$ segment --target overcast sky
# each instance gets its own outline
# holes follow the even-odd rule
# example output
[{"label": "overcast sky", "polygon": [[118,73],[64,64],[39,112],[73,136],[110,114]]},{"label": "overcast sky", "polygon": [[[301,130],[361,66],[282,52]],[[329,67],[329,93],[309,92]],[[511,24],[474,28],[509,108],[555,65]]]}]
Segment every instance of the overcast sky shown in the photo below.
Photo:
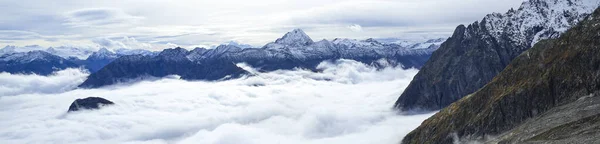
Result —
[{"label": "overcast sky", "polygon": [[276,39],[294,28],[301,28],[315,40],[335,38],[339,37],[360,39],[369,38],[411,38],[449,36],[457,24],[467,24],[479,20],[488,13],[497,12],[503,13],[512,7],[517,8],[523,0],[325,0],[129,0],[103,0],[99,1],[77,0],[0,0],[0,45],[12,45],[23,46],[27,45],[56,46],[68,45],[73,46],[112,47],[123,45],[132,48],[161,49],[172,46],[194,47],[199,46],[209,46],[232,41],[259,46]]}]

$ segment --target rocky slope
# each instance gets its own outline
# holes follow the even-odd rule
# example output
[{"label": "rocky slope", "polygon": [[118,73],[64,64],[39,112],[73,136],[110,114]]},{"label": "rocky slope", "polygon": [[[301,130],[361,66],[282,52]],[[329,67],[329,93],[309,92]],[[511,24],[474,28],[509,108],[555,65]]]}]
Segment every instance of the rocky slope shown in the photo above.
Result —
[{"label": "rocky slope", "polygon": [[155,57],[150,56],[146,57],[135,56],[119,58],[95,73],[91,74],[88,78],[80,87],[98,87],[148,76],[155,77],[161,77],[169,75],[180,75],[182,79],[195,80],[216,80],[224,78],[237,77],[246,73],[235,65],[238,63],[245,63],[262,71],[270,71],[284,69],[302,68],[317,71],[316,66],[323,61],[341,59],[350,59],[377,66],[400,66],[404,68],[420,68],[430,55],[438,47],[434,46],[423,48],[409,48],[394,44],[381,43],[373,39],[360,40],[348,39],[334,39],[333,41],[323,40],[315,42],[300,29],[295,29],[273,42],[267,44],[261,48],[241,48],[234,45],[222,45],[212,49],[199,48],[189,51],[181,48],[167,49]]},{"label": "rocky slope", "polygon": [[599,98],[600,89],[600,10],[596,10],[593,15],[565,33],[558,39],[540,41],[532,48],[526,51],[517,57],[496,77],[482,88],[443,109],[433,116],[425,121],[416,129],[410,133],[403,139],[402,143],[462,143],[475,141],[509,143],[593,143],[598,141],[598,130],[599,122],[597,109],[600,104]]},{"label": "rocky slope", "polygon": [[591,95],[582,97],[578,99],[578,100],[562,106],[553,108],[544,113],[539,116],[529,119],[519,126],[501,134],[500,135],[488,138],[485,142],[488,143],[545,143],[549,144],[580,143],[600,143],[600,111],[597,110],[600,106],[600,97],[597,92]]},{"label": "rocky slope", "polygon": [[509,64],[511,60],[540,40],[557,37],[568,28],[576,24],[600,4],[598,0],[527,0],[516,10],[512,9],[504,14],[495,13],[488,15],[480,21],[467,26],[459,25],[452,36],[435,51],[397,101],[394,107],[406,113],[438,110],[456,101],[466,95],[474,92],[486,84]]}]

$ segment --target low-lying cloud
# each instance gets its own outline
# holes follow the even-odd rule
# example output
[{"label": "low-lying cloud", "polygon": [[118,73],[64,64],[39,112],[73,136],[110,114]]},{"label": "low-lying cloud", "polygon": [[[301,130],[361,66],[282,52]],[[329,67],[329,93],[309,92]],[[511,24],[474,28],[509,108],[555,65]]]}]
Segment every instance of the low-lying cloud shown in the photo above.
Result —
[{"label": "low-lying cloud", "polygon": [[39,93],[58,93],[67,91],[71,90],[84,81],[87,77],[89,73],[80,69],[67,69],[65,70],[59,71],[49,76],[33,75],[15,74],[5,73],[7,72],[0,73],[0,96],[6,96],[22,94]]},{"label": "low-lying cloud", "polygon": [[[320,64],[322,72],[318,73],[305,70],[284,70],[265,73],[256,73],[252,76],[219,82],[187,81],[169,78],[101,89],[79,89],[63,92],[82,81],[71,77],[86,76],[84,72],[75,73],[73,69],[66,70],[49,77],[0,74],[0,85],[10,85],[1,92],[13,89],[11,96],[0,96],[0,143],[182,143],[232,144],[236,143],[255,144],[274,143],[313,143],[317,144],[344,143],[397,143],[406,134],[431,115],[400,116],[390,108],[393,103],[418,71],[413,69],[389,68],[379,70],[351,60],[342,60],[334,62]],[[91,96],[103,97],[116,103],[102,109],[77,112],[66,114],[68,107],[73,100]],[[56,91],[31,92],[36,90],[33,85],[57,85],[62,82],[63,87],[54,87]],[[32,79],[48,79],[34,83],[27,81],[17,81],[9,78]]]},{"label": "low-lying cloud", "polygon": [[101,47],[106,48],[117,49],[121,48],[132,49],[151,49],[153,45],[146,43],[140,42],[133,37],[129,37],[125,36],[125,37],[113,39],[107,38],[98,38],[91,40],[96,44],[97,44]]},{"label": "low-lying cloud", "polygon": [[357,24],[352,24],[347,27],[352,31],[358,32],[362,31],[362,26]]}]

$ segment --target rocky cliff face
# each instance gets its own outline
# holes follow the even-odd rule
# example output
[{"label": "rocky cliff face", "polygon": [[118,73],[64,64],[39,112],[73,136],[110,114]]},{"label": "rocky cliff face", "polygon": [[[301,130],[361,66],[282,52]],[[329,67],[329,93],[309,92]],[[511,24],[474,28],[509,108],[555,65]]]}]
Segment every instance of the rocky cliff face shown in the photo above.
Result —
[{"label": "rocky cliff face", "polygon": [[[600,132],[593,127],[598,127],[598,112],[592,113],[600,104],[598,97],[600,90],[600,10],[596,10],[593,15],[565,33],[558,39],[540,41],[532,48],[524,52],[513,60],[502,72],[482,88],[450,105],[422,123],[419,127],[410,133],[403,139],[402,143],[447,143],[477,141],[506,142],[510,143],[539,142],[561,142],[553,140],[567,140],[574,137],[599,136]],[[585,143],[598,141],[597,137],[589,137],[585,139],[576,139],[580,142]]]},{"label": "rocky cliff face", "polygon": [[394,107],[408,113],[414,112],[438,110],[477,90],[487,83],[502,70],[517,56],[540,40],[557,37],[567,29],[576,24],[598,6],[598,0],[551,0],[547,1],[537,0],[530,0],[523,3],[519,9],[515,10],[511,9],[505,14],[496,13],[488,15],[480,22],[476,22],[467,26],[458,26],[451,37],[435,51],[397,101]]}]

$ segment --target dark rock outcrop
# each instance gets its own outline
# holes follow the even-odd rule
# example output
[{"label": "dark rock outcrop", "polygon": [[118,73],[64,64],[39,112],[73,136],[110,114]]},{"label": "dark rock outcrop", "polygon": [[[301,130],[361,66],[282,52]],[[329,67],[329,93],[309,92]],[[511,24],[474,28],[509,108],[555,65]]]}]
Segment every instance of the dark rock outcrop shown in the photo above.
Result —
[{"label": "dark rock outcrop", "polygon": [[114,103],[110,101],[103,98],[97,97],[87,97],[89,98],[80,99],[76,99],[70,106],[68,110],[68,112],[78,111],[88,109],[99,109],[101,106],[106,105],[110,105],[114,104]]},{"label": "dark rock outcrop", "polygon": [[[419,127],[410,133],[403,139],[402,143],[446,143],[489,140],[504,133],[501,139],[507,142],[521,143],[521,140],[529,140],[536,141],[540,140],[565,139],[572,136],[582,136],[579,134],[566,134],[577,130],[567,130],[577,126],[598,126],[596,118],[593,113],[571,113],[574,119],[567,121],[556,119],[550,119],[556,114],[568,118],[569,114],[558,114],[556,113],[572,110],[585,111],[585,109],[578,110],[578,103],[595,102],[587,106],[597,105],[600,101],[596,100],[600,92],[600,8],[592,15],[576,26],[569,30],[557,39],[542,41],[516,58],[496,77],[482,88],[443,109],[433,116],[424,121]],[[520,140],[510,136],[505,137],[507,132],[518,132],[517,127],[522,126],[527,127],[527,121],[535,121],[542,120],[537,123],[545,128],[536,128],[542,132],[531,132],[533,136],[521,136],[526,138]],[[598,135],[599,130],[580,128],[581,131]],[[559,125],[549,125],[557,120]],[[584,107],[588,109],[598,109],[593,107]],[[599,140],[595,138],[584,142]]]},{"label": "dark rock outcrop", "polygon": [[504,14],[495,13],[488,15],[480,22],[476,22],[467,26],[459,25],[452,36],[437,49],[414,78],[396,102],[394,107],[406,113],[438,110],[445,107],[466,95],[474,92],[489,82],[517,56],[540,40],[557,37],[566,29],[576,24],[598,6],[598,1],[584,0],[554,0],[548,1],[530,0],[523,3],[518,10],[510,10]]}]

